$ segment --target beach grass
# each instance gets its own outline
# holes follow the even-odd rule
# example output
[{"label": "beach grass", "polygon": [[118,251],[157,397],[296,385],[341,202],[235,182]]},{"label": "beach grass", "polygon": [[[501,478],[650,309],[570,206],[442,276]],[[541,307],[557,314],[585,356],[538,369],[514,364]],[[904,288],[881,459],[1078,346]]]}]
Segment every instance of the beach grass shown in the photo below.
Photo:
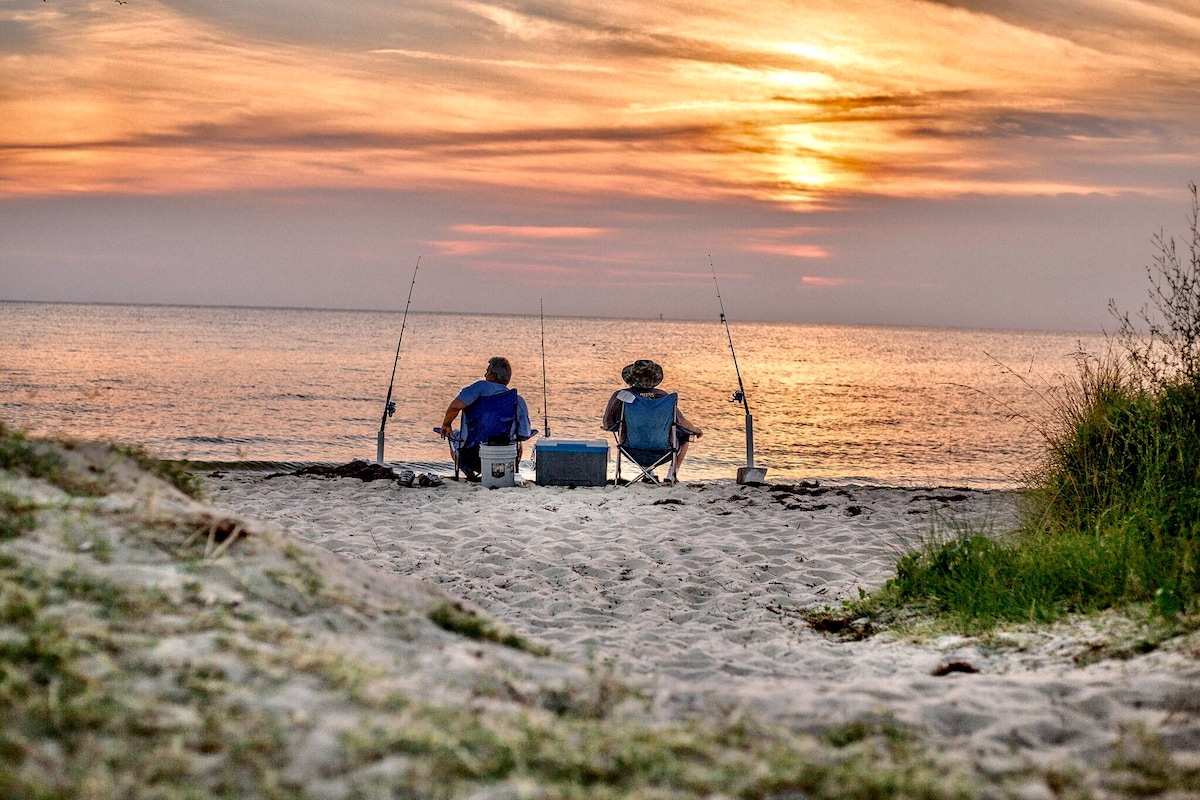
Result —
[{"label": "beach grass", "polygon": [[1030,422],[1044,440],[1043,460],[1030,474],[1017,529],[1000,533],[954,524],[932,532],[925,542],[899,559],[896,576],[878,591],[850,603],[842,611],[822,611],[814,619],[827,627],[864,615],[875,621],[860,631],[912,615],[930,615],[959,630],[982,631],[1007,623],[1041,623],[1118,608],[1149,614],[1167,622],[1150,639],[1200,627],[1200,229],[1196,185],[1192,184],[1190,256],[1180,256],[1173,239],[1157,238],[1158,254],[1149,272],[1151,304],[1158,314],[1143,309],[1140,325],[1119,313],[1120,328],[1104,354],[1078,353],[1076,374],[1043,398],[1049,413]]},{"label": "beach grass", "polygon": [[512,648],[540,655],[550,655],[549,650],[497,625],[495,621],[482,615],[458,602],[447,602],[438,605],[429,612],[430,621],[447,631],[472,639],[496,642]]},{"label": "beach grass", "polygon": [[[22,473],[34,478],[43,478],[67,492],[79,496],[99,496],[105,493],[101,482],[95,477],[81,475],[67,468],[67,464],[58,448],[72,449],[76,444],[68,441],[58,442],[55,447],[28,439],[22,432],[13,430],[0,421],[0,469]],[[190,497],[200,497],[200,479],[184,462],[155,459],[139,446],[114,447],[114,459],[129,458],[141,468],[163,479]]]},{"label": "beach grass", "polygon": [[21,432],[12,430],[0,421],[0,469],[27,475],[33,478],[45,478],[54,482],[60,480],[65,464],[64,459],[53,451],[39,446],[25,437]]},{"label": "beach grass", "polygon": [[201,480],[187,461],[166,460],[154,458],[140,446],[125,446],[118,448],[118,452],[134,460],[140,467],[164,480],[190,497],[197,498],[201,496]]}]

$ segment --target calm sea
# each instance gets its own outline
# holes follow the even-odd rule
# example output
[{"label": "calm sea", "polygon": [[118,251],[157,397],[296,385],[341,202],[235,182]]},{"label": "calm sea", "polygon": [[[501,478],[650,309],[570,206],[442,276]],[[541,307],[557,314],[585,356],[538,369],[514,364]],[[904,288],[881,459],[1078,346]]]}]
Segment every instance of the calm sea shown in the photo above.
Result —
[{"label": "calm sea", "polygon": [[[0,421],[29,433],[137,444],[159,457],[272,468],[373,458],[403,316],[398,313],[270,309],[9,303],[0,303]],[[1045,412],[1040,396],[1073,370],[1072,353],[1103,346],[1099,334],[1021,332],[732,322],[731,335],[754,419],[755,459],[773,481],[811,479],[896,485],[1010,487],[1036,462],[1041,441],[1030,423]],[[433,431],[459,387],[482,376],[488,356],[505,355],[514,363],[514,384],[527,399],[535,427],[567,439],[600,439],[599,418],[625,364],[639,358],[653,358],[665,367],[664,387],[679,392],[684,412],[704,430],[680,474],[686,480],[733,477],[746,460],[743,407],[729,400],[738,385],[725,328],[718,322],[409,313],[395,376],[396,413],[386,424],[386,460],[393,465],[450,472],[448,453]]]}]

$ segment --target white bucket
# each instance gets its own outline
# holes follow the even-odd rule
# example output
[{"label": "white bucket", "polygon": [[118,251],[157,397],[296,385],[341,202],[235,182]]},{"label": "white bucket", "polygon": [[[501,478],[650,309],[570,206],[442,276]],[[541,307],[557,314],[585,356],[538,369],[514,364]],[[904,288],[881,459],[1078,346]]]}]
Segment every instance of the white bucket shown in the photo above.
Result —
[{"label": "white bucket", "polygon": [[515,484],[517,445],[516,444],[501,446],[480,445],[479,449],[481,468],[481,484],[486,487],[491,488],[513,487]]}]

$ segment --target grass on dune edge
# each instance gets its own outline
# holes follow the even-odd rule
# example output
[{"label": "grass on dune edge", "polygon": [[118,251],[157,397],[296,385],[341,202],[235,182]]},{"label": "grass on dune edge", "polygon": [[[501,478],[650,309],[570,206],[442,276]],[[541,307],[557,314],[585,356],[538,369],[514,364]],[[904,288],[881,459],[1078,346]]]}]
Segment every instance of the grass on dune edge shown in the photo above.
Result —
[{"label": "grass on dune edge", "polygon": [[1042,464],[1030,476],[1017,529],[1000,533],[959,525],[932,532],[924,545],[900,558],[895,579],[839,609],[825,609],[812,617],[816,626],[834,630],[864,618],[855,628],[859,633],[888,625],[979,633],[1007,624],[1055,622],[1071,615],[1117,612],[1146,621],[1135,638],[1117,649],[1117,654],[1145,651],[1172,637],[1200,629],[1200,231],[1196,184],[1191,184],[1192,208],[1188,252],[1181,254],[1174,239],[1157,236],[1154,264],[1147,268],[1151,300],[1136,321],[1112,308],[1120,326],[1103,354],[1078,353],[1076,374],[1041,394],[1045,415],[1029,421],[1044,441]]},{"label": "grass on dune edge", "polygon": [[[685,719],[658,719],[649,699],[598,667],[576,669],[576,680],[540,685],[520,676],[521,664],[563,663],[507,635],[501,627],[437,596],[420,606],[384,605],[360,575],[341,586],[330,574],[330,554],[226,520],[165,513],[151,502],[128,502],[135,490],[190,508],[209,508],[174,491],[140,455],[92,444],[83,460],[76,445],[33,441],[0,426],[0,749],[0,798],[164,798],[457,797],[505,786],[509,795],[541,798],[858,797],[971,798],[982,785],[967,765],[928,751],[917,732],[885,716],[848,722],[814,735],[763,724],[744,714],[701,713]],[[411,686],[413,668],[441,648],[462,650],[474,670],[467,678],[426,667],[425,684]],[[330,630],[364,630],[374,649],[366,655]],[[1042,777],[1084,796],[1079,776],[1056,772]],[[1027,766],[1010,775],[988,775],[993,786],[1029,779]]]}]

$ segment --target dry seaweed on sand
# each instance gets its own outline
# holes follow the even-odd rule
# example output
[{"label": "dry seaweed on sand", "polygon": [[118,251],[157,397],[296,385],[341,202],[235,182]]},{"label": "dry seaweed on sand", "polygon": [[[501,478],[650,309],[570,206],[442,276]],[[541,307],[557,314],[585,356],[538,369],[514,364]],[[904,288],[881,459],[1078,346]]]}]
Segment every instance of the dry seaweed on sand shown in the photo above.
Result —
[{"label": "dry seaweed on sand", "polygon": [[316,464],[307,466],[288,473],[274,473],[267,477],[298,476],[343,477],[356,478],[364,481],[387,480],[399,480],[400,476],[392,467],[376,463],[359,460],[354,460],[347,463],[339,465]]},{"label": "dry seaweed on sand", "polygon": [[382,480],[394,481],[402,486],[410,487],[415,484],[426,487],[443,485],[439,477],[425,473],[418,475],[408,469],[397,470],[385,465],[356,459],[350,462],[339,465],[316,464],[307,466],[291,472],[272,473],[268,478],[292,476],[309,476],[333,478],[354,478],[367,482]]}]

